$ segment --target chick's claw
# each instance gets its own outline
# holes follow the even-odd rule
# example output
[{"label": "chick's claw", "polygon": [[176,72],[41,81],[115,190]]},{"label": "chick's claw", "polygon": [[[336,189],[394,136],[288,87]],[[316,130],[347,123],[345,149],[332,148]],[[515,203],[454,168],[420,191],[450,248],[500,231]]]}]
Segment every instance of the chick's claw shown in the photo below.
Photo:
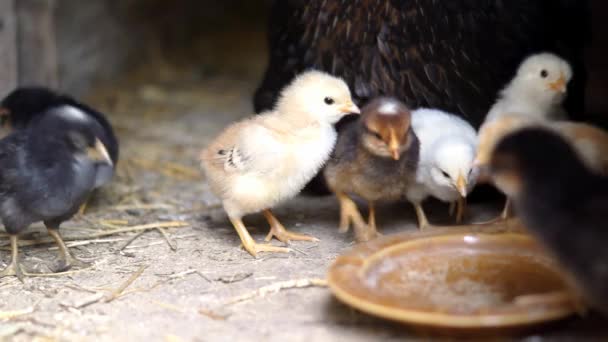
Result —
[{"label": "chick's claw", "polygon": [[292,251],[291,249],[284,247],[280,247],[269,244],[263,244],[252,242],[247,243],[240,246],[253,256],[256,257],[259,252],[263,252],[284,253],[288,253]]},{"label": "chick's claw", "polygon": [[271,241],[274,236],[280,241],[286,243],[290,242],[291,240],[300,241],[306,241],[317,242],[320,240],[311,236],[300,234],[288,231],[276,218],[269,210],[265,210],[264,215],[269,223],[271,228],[268,234],[265,239],[266,243],[267,242]]},{"label": "chick's claw", "polygon": [[0,272],[0,278],[2,278],[8,276],[15,276],[22,282],[24,282],[25,274],[23,271],[18,261],[12,260],[9,265],[6,266],[5,269]]},{"label": "chick's claw", "polygon": [[51,268],[54,273],[67,271],[73,267],[82,268],[86,268],[91,266],[93,264],[78,259],[74,257],[69,254],[65,255],[62,255],[56,265]]},{"label": "chick's claw", "polygon": [[52,268],[53,272],[60,272],[68,270],[74,266],[79,267],[85,268],[90,266],[91,264],[80,260],[72,256],[60,235],[57,229],[49,228],[47,230],[49,234],[55,241],[59,248],[60,258],[59,262]]}]

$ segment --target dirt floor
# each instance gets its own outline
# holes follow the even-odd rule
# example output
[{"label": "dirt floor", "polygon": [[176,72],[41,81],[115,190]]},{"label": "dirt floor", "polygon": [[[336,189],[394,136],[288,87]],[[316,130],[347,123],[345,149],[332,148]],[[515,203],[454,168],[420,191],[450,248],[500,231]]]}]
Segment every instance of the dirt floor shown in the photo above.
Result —
[{"label": "dirt floor", "polygon": [[[353,341],[398,340],[419,335],[407,327],[379,320],[351,309],[334,299],[328,289],[321,286],[287,289],[261,297],[258,289],[296,280],[317,284],[334,258],[353,244],[353,236],[337,232],[337,204],[333,198],[298,198],[280,207],[275,212],[287,227],[319,237],[319,243],[294,242],[290,255],[262,254],[257,260],[239,248],[239,239],[199,172],[197,158],[200,149],[227,123],[251,114],[251,95],[259,77],[260,64],[223,73],[206,69],[204,60],[196,70],[175,70],[162,64],[144,67],[125,78],[99,87],[89,99],[90,103],[109,113],[121,141],[121,157],[115,182],[95,195],[85,216],[66,223],[62,230],[76,256],[92,262],[92,267],[59,274],[27,278],[24,285],[14,278],[0,278],[0,340],[54,340],[235,341]],[[22,238],[21,258],[31,273],[47,273],[57,253],[41,225],[34,225]],[[591,338],[608,335],[608,331],[598,318],[563,321],[552,328],[527,334],[530,341],[544,337],[550,340],[580,336]],[[382,207],[379,216],[381,231],[386,234],[415,229],[413,210],[405,203]],[[255,239],[262,240],[267,232],[266,223],[258,214],[246,220]],[[472,206],[472,217],[479,220],[491,217],[497,209]],[[447,206],[431,205],[430,214],[433,219],[446,221]],[[9,258],[6,236],[0,233],[0,260],[5,264]]]}]

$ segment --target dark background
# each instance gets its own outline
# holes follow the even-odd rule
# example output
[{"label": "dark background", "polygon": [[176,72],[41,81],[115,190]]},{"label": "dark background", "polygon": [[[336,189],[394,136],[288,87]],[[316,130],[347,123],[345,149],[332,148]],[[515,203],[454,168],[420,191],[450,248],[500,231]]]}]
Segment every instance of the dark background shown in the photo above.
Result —
[{"label": "dark background", "polygon": [[[166,1],[160,0],[133,0],[119,1],[107,0],[93,1],[63,0],[56,3],[56,16],[60,87],[77,95],[85,94],[95,82],[107,80],[152,60],[158,59],[185,68],[191,68],[193,73],[205,76],[234,72],[242,75],[234,65],[249,65],[252,79],[260,78],[266,63],[266,35],[270,0],[231,0],[217,1],[183,0]],[[608,4],[601,0],[590,0],[593,32],[592,42],[587,51],[587,64],[589,75],[587,94],[587,112],[594,114],[603,121],[604,113],[608,112],[608,66],[605,59],[608,55],[608,23],[605,17],[608,10]]]}]

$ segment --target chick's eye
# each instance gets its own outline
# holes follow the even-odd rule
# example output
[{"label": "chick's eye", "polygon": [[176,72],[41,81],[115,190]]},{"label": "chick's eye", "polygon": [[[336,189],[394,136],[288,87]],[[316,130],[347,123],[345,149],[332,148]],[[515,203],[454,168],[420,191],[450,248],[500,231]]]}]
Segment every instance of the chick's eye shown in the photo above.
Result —
[{"label": "chick's eye", "polygon": [[541,70],[540,75],[543,79],[544,78],[548,77],[549,74],[548,71],[543,69],[544,70]]},{"label": "chick's eye", "polygon": [[380,133],[372,131],[370,131],[370,134],[374,136],[376,138],[380,140],[382,140],[382,137]]},{"label": "chick's eye", "polygon": [[444,171],[441,171],[443,176],[446,178],[450,178],[448,173]]},{"label": "chick's eye", "polygon": [[334,102],[335,102],[333,98],[329,97],[325,97],[324,100],[325,104],[330,105],[334,104]]}]

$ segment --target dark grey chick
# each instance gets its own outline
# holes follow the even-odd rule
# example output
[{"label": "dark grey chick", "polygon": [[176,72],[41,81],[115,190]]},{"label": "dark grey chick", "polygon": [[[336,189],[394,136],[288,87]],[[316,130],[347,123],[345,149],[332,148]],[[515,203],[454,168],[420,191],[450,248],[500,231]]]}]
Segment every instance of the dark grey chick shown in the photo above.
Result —
[{"label": "dark grey chick", "polygon": [[[359,119],[346,124],[341,129],[335,149],[324,170],[324,177],[329,187],[336,195],[340,203],[340,232],[347,232],[352,222],[355,228],[356,240],[366,241],[378,235],[375,214],[375,202],[397,200],[401,199],[409,183],[414,180],[418,160],[419,142],[411,127],[411,114],[409,108],[394,98],[377,98],[365,106]],[[358,196],[369,202],[369,216],[366,224],[351,196]]]}]

